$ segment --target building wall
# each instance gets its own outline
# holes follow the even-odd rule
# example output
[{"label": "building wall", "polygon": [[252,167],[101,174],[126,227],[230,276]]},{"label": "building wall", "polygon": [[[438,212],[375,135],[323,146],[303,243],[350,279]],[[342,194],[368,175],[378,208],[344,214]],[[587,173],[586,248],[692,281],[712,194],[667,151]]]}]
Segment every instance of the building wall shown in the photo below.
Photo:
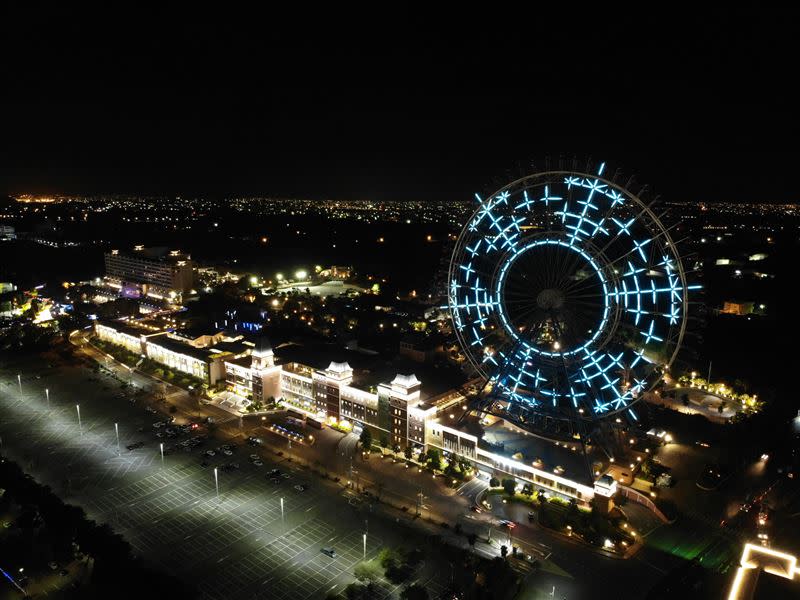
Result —
[{"label": "building wall", "polygon": [[[161,346],[156,343],[148,341],[146,344],[146,353],[149,358],[168,367],[194,376],[203,379],[204,381],[211,382],[208,364],[204,361],[197,358],[175,352]],[[220,377],[217,369],[216,377]]]},{"label": "building wall", "polygon": [[317,409],[314,397],[313,386],[311,378],[290,372],[284,370],[281,374],[281,396],[290,403],[295,404],[309,412],[316,413]]},{"label": "building wall", "polygon": [[121,346],[137,354],[142,354],[144,350],[141,337],[122,332],[115,329],[99,323],[95,323],[95,331],[99,339]]}]

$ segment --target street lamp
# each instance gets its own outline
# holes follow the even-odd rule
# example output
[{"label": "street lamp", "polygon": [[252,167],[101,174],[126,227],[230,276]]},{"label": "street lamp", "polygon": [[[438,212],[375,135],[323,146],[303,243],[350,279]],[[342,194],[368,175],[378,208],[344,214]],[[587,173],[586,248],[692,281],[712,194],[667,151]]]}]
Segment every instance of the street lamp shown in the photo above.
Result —
[{"label": "street lamp", "polygon": [[118,456],[122,455],[121,454],[120,445],[119,432],[118,427],[118,423],[114,422],[116,437],[117,444]]},{"label": "street lamp", "polygon": [[164,465],[164,445],[162,441],[160,444],[161,461],[162,463],[162,469]]},{"label": "street lamp", "polygon": [[217,501],[219,501],[219,494],[218,475],[218,471],[217,467],[215,467],[213,473],[214,471],[214,475],[216,491]]},{"label": "street lamp", "polygon": [[21,380],[21,376],[19,373],[17,376],[18,380],[19,390],[20,394],[22,394]]},{"label": "street lamp", "polygon": [[46,388],[45,390],[46,396],[48,412],[50,409],[50,402],[49,393],[49,389]]},{"label": "street lamp", "polygon": [[363,536],[363,557],[365,561],[366,559],[366,549],[367,537],[367,533],[364,533]]},{"label": "street lamp", "polygon": [[82,435],[82,425],[81,421],[80,408],[78,404],[76,404],[76,408],[78,420],[80,434]]},{"label": "street lamp", "polygon": [[282,523],[284,523],[285,525],[284,512],[284,499],[282,496],[280,499],[281,515],[282,519]]}]

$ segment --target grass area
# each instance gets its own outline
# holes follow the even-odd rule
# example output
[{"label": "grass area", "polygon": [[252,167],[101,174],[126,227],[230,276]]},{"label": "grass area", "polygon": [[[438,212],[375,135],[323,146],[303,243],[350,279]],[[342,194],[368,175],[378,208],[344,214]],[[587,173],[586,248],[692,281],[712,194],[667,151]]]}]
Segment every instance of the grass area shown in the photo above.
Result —
[{"label": "grass area", "polygon": [[705,568],[722,571],[726,571],[730,565],[736,558],[740,549],[740,544],[732,533],[722,528],[712,528],[702,521],[682,516],[672,526],[658,528],[648,535],[646,541],[648,545],[662,551],[687,560],[698,560]]}]

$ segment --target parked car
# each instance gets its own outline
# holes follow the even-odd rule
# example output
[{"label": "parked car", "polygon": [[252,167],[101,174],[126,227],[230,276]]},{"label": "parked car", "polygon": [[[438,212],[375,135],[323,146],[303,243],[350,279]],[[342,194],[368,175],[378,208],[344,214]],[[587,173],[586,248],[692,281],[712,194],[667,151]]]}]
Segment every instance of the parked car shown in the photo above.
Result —
[{"label": "parked car", "polygon": [[322,553],[332,558],[336,558],[337,554],[336,555],[335,549],[329,547],[325,547],[321,549]]}]

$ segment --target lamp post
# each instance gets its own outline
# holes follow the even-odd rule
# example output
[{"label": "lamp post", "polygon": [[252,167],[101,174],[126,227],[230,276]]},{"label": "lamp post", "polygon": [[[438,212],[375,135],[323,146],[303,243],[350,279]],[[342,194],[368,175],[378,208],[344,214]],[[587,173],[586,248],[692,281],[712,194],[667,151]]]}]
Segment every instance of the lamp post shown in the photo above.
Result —
[{"label": "lamp post", "polygon": [[21,376],[19,373],[17,376],[20,395],[22,394],[21,380]]},{"label": "lamp post", "polygon": [[50,409],[50,405],[49,390],[47,387],[45,390],[47,405],[48,412]]},{"label": "lamp post", "polygon": [[82,435],[82,425],[81,420],[80,409],[79,404],[76,404],[76,408],[78,421],[80,434]]},{"label": "lamp post", "polygon": [[284,514],[284,499],[282,496],[280,499],[281,516],[282,518],[282,523],[285,523]]},{"label": "lamp post", "polygon": [[120,445],[119,432],[118,427],[118,423],[114,422],[116,438],[118,455],[119,457],[121,454]]},{"label": "lamp post", "polygon": [[362,537],[363,537],[363,557],[365,561],[366,559],[366,549],[367,537],[367,533],[364,533]]},{"label": "lamp post", "polygon": [[218,475],[218,471],[217,467],[215,467],[213,472],[214,472],[215,485],[216,491],[217,501],[219,501],[219,494]]},{"label": "lamp post", "polygon": [[162,469],[164,465],[164,445],[162,441],[160,444],[160,453],[161,455]]}]

